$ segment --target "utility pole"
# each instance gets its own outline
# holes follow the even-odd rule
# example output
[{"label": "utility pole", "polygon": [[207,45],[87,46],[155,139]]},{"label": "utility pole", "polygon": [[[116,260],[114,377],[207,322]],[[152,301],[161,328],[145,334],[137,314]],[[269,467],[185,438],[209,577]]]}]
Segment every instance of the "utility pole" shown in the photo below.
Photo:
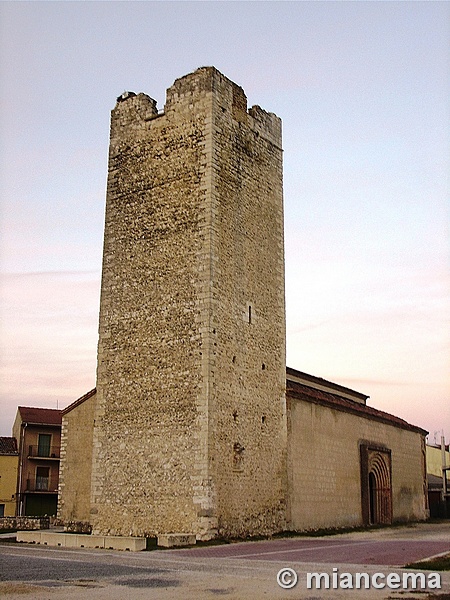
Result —
[{"label": "utility pole", "polygon": [[450,495],[448,489],[447,475],[447,471],[450,470],[450,465],[446,465],[446,460],[445,439],[443,434],[441,437],[441,445],[442,467],[442,474],[443,480],[442,497],[444,504]]}]

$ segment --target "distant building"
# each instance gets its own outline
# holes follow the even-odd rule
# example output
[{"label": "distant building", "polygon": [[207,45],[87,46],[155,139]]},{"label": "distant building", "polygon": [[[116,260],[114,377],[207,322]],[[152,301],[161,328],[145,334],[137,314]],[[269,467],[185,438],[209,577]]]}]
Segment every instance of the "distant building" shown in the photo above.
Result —
[{"label": "distant building", "polygon": [[18,453],[16,439],[13,437],[0,437],[0,517],[7,516],[15,516],[16,506],[16,491],[18,468]]},{"label": "distant building", "polygon": [[[441,446],[434,444],[427,444],[426,449],[427,465],[428,497],[430,512],[430,516],[434,518],[450,517],[450,469],[443,472],[443,459]],[[450,455],[449,446],[446,444],[444,454],[445,466],[450,467]],[[444,483],[444,475],[447,479],[447,496],[445,496]]]},{"label": "distant building", "polygon": [[[442,477],[442,468],[443,464],[442,450],[440,445],[434,444],[426,444],[427,474],[431,474],[438,477]],[[447,466],[450,466],[450,455],[449,446],[448,443],[445,447],[445,462]]]},{"label": "distant building", "polygon": [[57,508],[61,435],[61,410],[26,407],[19,407],[13,427],[13,435],[17,441],[19,457],[17,484],[17,516],[29,516],[56,515]]}]

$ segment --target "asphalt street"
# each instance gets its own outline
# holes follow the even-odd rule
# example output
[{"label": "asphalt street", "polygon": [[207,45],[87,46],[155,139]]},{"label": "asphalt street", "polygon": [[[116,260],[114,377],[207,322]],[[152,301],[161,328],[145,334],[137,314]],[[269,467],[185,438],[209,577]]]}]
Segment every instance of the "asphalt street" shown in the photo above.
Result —
[{"label": "asphalt street", "polygon": [[[311,590],[306,588],[307,573],[315,571],[332,573],[332,568],[351,573],[361,572],[402,573],[401,567],[407,563],[450,551],[450,522],[391,528],[316,538],[300,537],[173,550],[158,550],[136,553],[99,550],[54,548],[8,542],[0,543],[0,597],[19,600],[28,597],[38,600],[81,599],[105,600],[144,599],[203,600],[222,597],[232,600],[282,600],[356,597],[381,599],[388,598],[419,598],[423,600],[450,600],[450,573],[441,573],[441,589],[408,591],[384,589],[331,589]],[[282,589],[277,582],[277,574],[284,566],[292,569],[298,575],[298,584],[292,589]]]}]

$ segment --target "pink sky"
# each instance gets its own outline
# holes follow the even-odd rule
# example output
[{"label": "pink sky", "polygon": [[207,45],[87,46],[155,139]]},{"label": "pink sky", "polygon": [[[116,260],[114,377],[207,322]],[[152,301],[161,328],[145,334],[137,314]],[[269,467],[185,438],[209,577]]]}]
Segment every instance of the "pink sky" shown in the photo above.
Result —
[{"label": "pink sky", "polygon": [[0,144],[0,324],[0,435],[9,435],[18,405],[64,408],[95,385],[97,330],[110,109],[124,89],[148,93],[163,108],[166,88],[177,78],[203,65],[213,65],[244,88],[250,102],[278,114],[283,121],[286,257],[287,365],[369,394],[369,403],[430,431],[430,440],[443,429],[450,438],[449,219],[449,67],[450,3],[205,2],[189,3],[144,2],[38,3],[3,2],[0,6]]}]

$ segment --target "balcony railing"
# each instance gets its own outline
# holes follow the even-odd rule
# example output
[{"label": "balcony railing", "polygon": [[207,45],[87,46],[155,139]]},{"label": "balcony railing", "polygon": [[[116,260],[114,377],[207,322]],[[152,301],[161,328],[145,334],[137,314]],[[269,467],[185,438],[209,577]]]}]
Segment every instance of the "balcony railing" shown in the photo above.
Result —
[{"label": "balcony railing", "polygon": [[58,477],[41,477],[37,476],[36,478],[30,478],[26,480],[26,492],[37,492],[58,493]]},{"label": "balcony railing", "polygon": [[34,458],[55,459],[60,459],[60,446],[48,446],[30,445],[29,448],[28,457]]}]

